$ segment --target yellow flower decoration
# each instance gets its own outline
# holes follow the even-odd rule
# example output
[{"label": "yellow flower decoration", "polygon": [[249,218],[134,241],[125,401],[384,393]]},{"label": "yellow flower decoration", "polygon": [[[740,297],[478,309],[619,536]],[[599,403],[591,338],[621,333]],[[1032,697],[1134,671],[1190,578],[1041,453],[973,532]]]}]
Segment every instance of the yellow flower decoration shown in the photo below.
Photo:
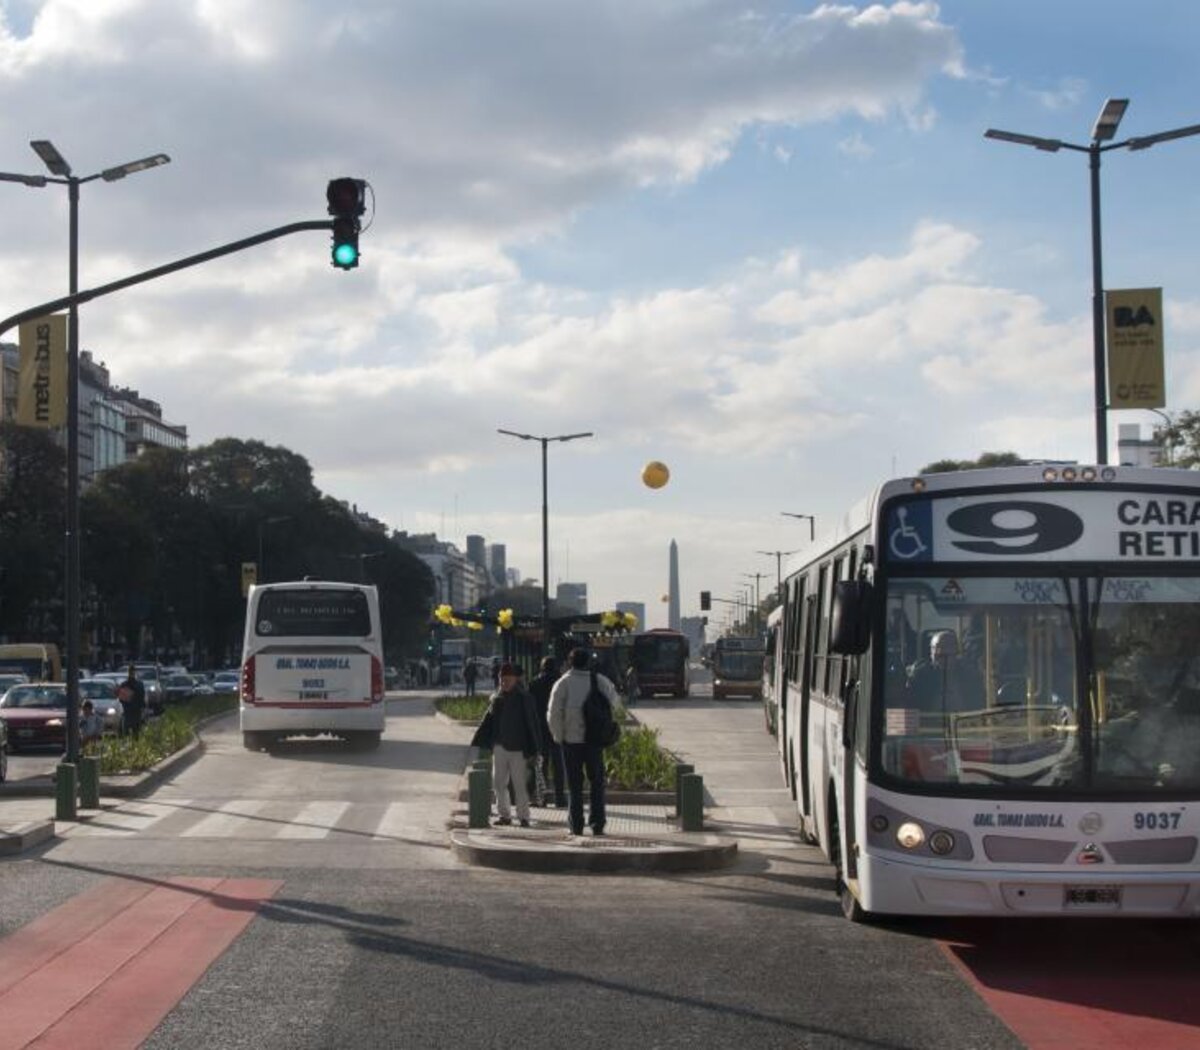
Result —
[{"label": "yellow flower decoration", "polygon": [[499,611],[497,615],[497,620],[500,630],[506,630],[512,629],[514,621],[514,612],[510,607]]},{"label": "yellow flower decoration", "polygon": [[466,627],[470,630],[483,630],[483,624],[479,622],[475,621],[466,621]]},{"label": "yellow flower decoration", "polygon": [[620,614],[612,611],[606,611],[601,614],[601,626],[606,630],[614,630],[622,623]]},{"label": "yellow flower decoration", "polygon": [[443,603],[435,608],[433,616],[438,622],[449,625],[454,623],[453,611],[451,605]]},{"label": "yellow flower decoration", "polygon": [[622,613],[625,628],[630,631],[635,631],[638,626],[638,619],[636,615],[630,612]]}]

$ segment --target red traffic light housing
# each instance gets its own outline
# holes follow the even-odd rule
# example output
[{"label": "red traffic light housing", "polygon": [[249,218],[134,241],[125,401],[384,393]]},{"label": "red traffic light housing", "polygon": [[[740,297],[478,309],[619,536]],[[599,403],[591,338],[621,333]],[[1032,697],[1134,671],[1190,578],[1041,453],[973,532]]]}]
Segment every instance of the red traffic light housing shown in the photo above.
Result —
[{"label": "red traffic light housing", "polygon": [[327,187],[328,212],[333,218],[331,225],[333,240],[331,254],[332,265],[340,269],[347,270],[357,267],[359,258],[358,236],[361,231],[360,218],[365,210],[365,181],[348,177],[330,180]]}]

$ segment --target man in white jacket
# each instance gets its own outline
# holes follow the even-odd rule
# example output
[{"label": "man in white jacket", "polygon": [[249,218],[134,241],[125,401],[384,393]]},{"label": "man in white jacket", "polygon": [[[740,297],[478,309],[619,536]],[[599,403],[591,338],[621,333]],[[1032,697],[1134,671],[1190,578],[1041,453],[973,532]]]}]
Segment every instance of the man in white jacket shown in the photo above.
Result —
[{"label": "man in white jacket", "polygon": [[[587,744],[583,711],[584,703],[592,688],[593,674],[590,668],[590,655],[587,649],[577,648],[570,653],[569,669],[552,687],[548,711],[548,721],[551,735],[556,745],[561,746],[566,770],[569,798],[568,816],[571,834],[583,834],[584,819],[582,791],[585,769],[591,786],[588,820],[595,836],[603,835],[606,821],[603,749],[600,744]],[[595,674],[596,687],[615,705],[617,697],[614,685],[605,675]]]}]

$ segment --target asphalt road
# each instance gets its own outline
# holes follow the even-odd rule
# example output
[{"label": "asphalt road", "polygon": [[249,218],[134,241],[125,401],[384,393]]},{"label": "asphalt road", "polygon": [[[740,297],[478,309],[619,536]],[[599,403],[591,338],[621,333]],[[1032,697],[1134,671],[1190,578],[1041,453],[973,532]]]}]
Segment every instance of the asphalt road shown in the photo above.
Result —
[{"label": "asphalt road", "polygon": [[[0,863],[0,934],[11,934],[85,892],[102,892],[115,875],[151,890],[178,876],[279,880],[278,889],[160,1022],[144,1045],[155,1048],[446,1047],[738,1047],[1009,1048],[1023,1045],[978,996],[944,946],[946,930],[934,924],[851,925],[840,916],[824,860],[790,833],[776,778],[761,768],[771,745],[757,708],[744,702],[717,704],[698,695],[684,706],[663,700],[642,704],[643,715],[673,747],[715,749],[708,787],[717,812],[736,816],[747,837],[737,868],[703,875],[542,876],[460,866],[447,849],[444,831],[470,733],[434,719],[428,697],[415,696],[390,704],[387,738],[378,753],[351,752],[332,741],[290,745],[272,754],[245,752],[231,724],[209,733],[207,754],[146,800],[124,804],[31,857]],[[164,986],[189,962],[179,957],[161,966]],[[128,992],[114,1014],[144,1006],[141,994]],[[6,1010],[0,967],[0,1017]]]}]

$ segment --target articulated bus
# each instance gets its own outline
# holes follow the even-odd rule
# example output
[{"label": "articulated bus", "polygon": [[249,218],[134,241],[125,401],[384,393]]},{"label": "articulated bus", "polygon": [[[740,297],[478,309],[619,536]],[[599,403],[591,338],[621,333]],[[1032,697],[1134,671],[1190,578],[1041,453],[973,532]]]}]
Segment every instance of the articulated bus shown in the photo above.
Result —
[{"label": "articulated bus", "polygon": [[802,835],[818,843],[835,866],[843,912],[857,922],[875,915],[1129,915],[1197,918],[1200,909],[1200,474],[1170,469],[1047,466],[937,474],[889,482],[844,518],[838,532],[788,566],[783,621],[775,654],[781,766],[797,802]]},{"label": "articulated bus", "polygon": [[669,693],[677,698],[689,696],[689,644],[686,636],[677,631],[665,629],[653,629],[633,636],[631,660],[636,676],[638,692],[646,698],[661,693]]}]

